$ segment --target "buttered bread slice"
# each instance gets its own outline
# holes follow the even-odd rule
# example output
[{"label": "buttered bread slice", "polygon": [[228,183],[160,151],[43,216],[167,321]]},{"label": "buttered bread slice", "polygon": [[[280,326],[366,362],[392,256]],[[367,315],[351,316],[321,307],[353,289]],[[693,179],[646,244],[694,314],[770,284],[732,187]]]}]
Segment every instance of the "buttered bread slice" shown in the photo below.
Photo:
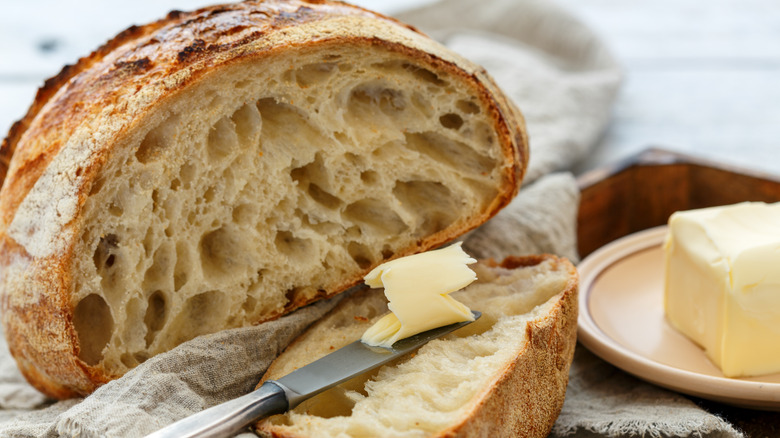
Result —
[{"label": "buttered bread slice", "polygon": [[[477,321],[447,336],[430,342],[411,355],[326,391],[304,402],[288,413],[271,417],[258,423],[255,428],[261,436],[294,437],[547,437],[563,405],[576,338],[578,278],[575,268],[565,259],[545,255],[526,257],[510,257],[499,264],[486,260],[472,266],[478,279],[462,290],[451,294],[455,299],[483,314]],[[277,379],[355,340],[387,312],[387,302],[381,289],[370,289],[348,296],[330,313],[311,327],[272,363],[262,380]]]},{"label": "buttered bread slice", "polygon": [[521,116],[480,67],[468,62],[408,26],[369,11],[334,1],[244,1],[190,12],[173,12],[158,22],[130,28],[44,85],[26,116],[15,125],[3,143],[0,174],[6,174],[0,194],[0,282],[4,327],[11,351],[25,376],[44,393],[59,398],[83,395],[159,353],[199,335],[269,320],[310,302],[343,291],[384,260],[433,248],[483,223],[515,196],[527,162],[527,144]]}]

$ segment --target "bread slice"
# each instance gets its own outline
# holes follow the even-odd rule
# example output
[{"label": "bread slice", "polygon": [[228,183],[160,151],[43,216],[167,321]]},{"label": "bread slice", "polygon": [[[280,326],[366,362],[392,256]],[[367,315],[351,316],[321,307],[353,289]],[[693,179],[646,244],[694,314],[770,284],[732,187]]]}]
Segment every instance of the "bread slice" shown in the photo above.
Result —
[{"label": "bread slice", "polygon": [[2,162],[8,166],[0,197],[0,257],[3,322],[12,352],[25,376],[45,394],[60,398],[86,394],[149,358],[198,335],[272,319],[314,300],[333,295],[358,282],[364,273],[383,261],[438,246],[489,219],[515,195],[527,163],[527,143],[521,117],[481,68],[459,57],[408,26],[369,11],[337,2],[268,0],[215,6],[188,13],[173,12],[158,22],[128,29],[45,84],[25,118],[14,126],[2,146]]},{"label": "bread slice", "polygon": [[[479,279],[463,290],[452,294],[455,299],[483,313],[478,321],[442,338],[430,342],[411,355],[331,389],[306,401],[288,413],[271,417],[255,425],[261,436],[286,437],[344,437],[348,436],[439,437],[471,436],[488,437],[547,437],[562,407],[576,340],[578,278],[575,268],[565,259],[544,255],[520,258],[511,257],[498,264],[489,261],[471,265]],[[355,340],[388,310],[382,290],[374,289],[350,296],[298,338],[272,364],[262,380],[279,378]]]}]

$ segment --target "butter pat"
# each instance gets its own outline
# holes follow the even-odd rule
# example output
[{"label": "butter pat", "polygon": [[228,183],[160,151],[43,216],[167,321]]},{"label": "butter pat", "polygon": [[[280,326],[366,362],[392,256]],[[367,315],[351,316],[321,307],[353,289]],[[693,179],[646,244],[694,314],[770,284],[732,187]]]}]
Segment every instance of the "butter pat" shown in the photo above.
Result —
[{"label": "butter pat", "polygon": [[367,345],[389,347],[398,340],[438,327],[464,321],[470,321],[474,318],[469,308],[452,298],[448,294],[463,288],[476,279],[476,274],[466,265],[477,262],[462,250],[461,244],[458,243],[445,248],[405,257],[382,264],[367,274],[365,278],[366,284],[373,288],[384,287],[391,313],[384,316],[366,331],[361,339]]},{"label": "butter pat", "polygon": [[729,377],[749,376],[780,372],[780,204],[742,203],[729,206],[709,208],[674,213],[669,220],[669,229],[664,246],[665,260],[665,312],[670,323],[681,332],[703,347],[710,359]]}]

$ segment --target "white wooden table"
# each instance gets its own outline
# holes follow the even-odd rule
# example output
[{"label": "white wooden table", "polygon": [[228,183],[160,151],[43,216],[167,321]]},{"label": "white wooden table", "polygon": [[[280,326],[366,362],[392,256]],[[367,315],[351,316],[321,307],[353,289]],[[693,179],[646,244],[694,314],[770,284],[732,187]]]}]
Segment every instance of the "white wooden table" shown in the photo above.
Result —
[{"label": "white wooden table", "polygon": [[563,4],[602,35],[626,69],[626,80],[614,112],[614,119],[594,155],[579,167],[586,168],[638,151],[648,145],[659,145],[683,152],[711,157],[740,166],[780,173],[780,2],[773,0],[633,0],[562,0]]},{"label": "white wooden table", "polygon": [[[583,171],[632,154],[651,145],[713,158],[749,168],[780,173],[780,2],[772,0],[558,0],[603,37],[625,68],[626,79],[614,111],[614,118],[593,154],[576,167],[575,171]],[[5,133],[12,123],[23,115],[43,80],[56,74],[65,63],[72,63],[124,28],[161,17],[170,9],[192,9],[215,0],[135,0],[131,2],[38,0],[6,2],[0,21],[0,132]],[[431,0],[359,0],[359,4],[388,13]]]}]

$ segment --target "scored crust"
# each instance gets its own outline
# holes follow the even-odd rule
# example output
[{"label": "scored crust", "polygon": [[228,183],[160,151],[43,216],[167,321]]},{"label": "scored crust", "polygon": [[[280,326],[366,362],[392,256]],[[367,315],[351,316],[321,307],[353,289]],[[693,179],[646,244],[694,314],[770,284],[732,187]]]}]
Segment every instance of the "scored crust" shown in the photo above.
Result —
[{"label": "scored crust", "polygon": [[[392,19],[339,2],[315,1],[266,1],[214,6],[191,12],[172,12],[164,19],[147,25],[132,27],[44,84],[25,117],[14,125],[0,148],[0,177],[4,180],[0,194],[0,257],[3,321],[9,347],[25,377],[37,388],[52,397],[64,398],[88,394],[100,385],[121,375],[121,370],[109,369],[83,355],[80,334],[73,324],[77,250],[85,226],[84,209],[101,183],[99,179],[113,158],[136,142],[137,132],[205,81],[214,81],[215,75],[224,74],[295,51],[315,50],[324,47],[353,47],[360,50],[381,50],[411,59],[432,70],[456,77],[477,96],[488,111],[504,160],[501,189],[482,214],[421,238],[415,245],[395,252],[387,257],[396,257],[437,246],[484,222],[510,201],[517,191],[528,161],[527,139],[520,112],[506,99],[483,69],[448,51],[415,30]],[[288,304],[251,322],[274,318],[312,301],[337,293],[360,281],[361,271],[323,290],[290,295]],[[363,267],[365,272],[383,260],[377,260]]]},{"label": "scored crust", "polygon": [[[259,435],[280,438],[302,438],[310,436],[371,435],[456,437],[479,436],[546,437],[562,409],[576,342],[578,279],[576,269],[568,260],[549,255],[521,256],[512,256],[499,263],[487,259],[474,266],[478,274],[477,283],[457,293],[457,299],[484,313],[482,321],[436,341],[410,356],[358,377],[305,402],[288,414],[274,416],[256,423]],[[260,382],[276,379],[354,340],[387,310],[381,291],[359,291],[346,299],[298,338],[271,365]],[[506,319],[525,318],[524,333],[514,331],[521,326]],[[526,270],[513,277],[507,271]],[[467,358],[461,361],[451,359],[460,354]],[[452,373],[446,366],[460,368]],[[490,335],[497,329],[502,335]],[[504,278],[514,278],[509,284]]]}]

